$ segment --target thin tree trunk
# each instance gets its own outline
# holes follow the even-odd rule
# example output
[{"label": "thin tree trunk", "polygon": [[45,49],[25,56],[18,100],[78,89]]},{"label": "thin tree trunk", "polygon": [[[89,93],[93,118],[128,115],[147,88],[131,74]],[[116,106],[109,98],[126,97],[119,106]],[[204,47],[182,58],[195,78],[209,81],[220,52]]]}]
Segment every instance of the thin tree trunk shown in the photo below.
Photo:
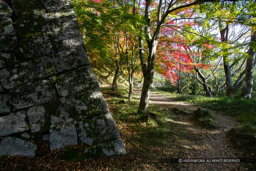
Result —
[{"label": "thin tree trunk", "polygon": [[179,94],[183,93],[181,91],[181,83],[180,79],[178,79],[177,84],[177,89]]},{"label": "thin tree trunk", "polygon": [[[223,62],[225,75],[226,83],[226,95],[227,97],[231,97],[232,95],[233,90],[232,79],[231,70],[230,68],[228,56],[225,53],[223,56]],[[228,36],[228,24],[223,30],[220,25],[220,29],[221,41],[223,42],[227,42]],[[227,52],[227,50],[226,50],[223,52]]]},{"label": "thin tree trunk", "polygon": [[149,75],[151,74],[147,75],[144,75],[144,78],[142,91],[140,100],[139,111],[149,112],[148,108],[149,104],[149,93],[150,87],[153,81],[153,75]]},{"label": "thin tree trunk", "polygon": [[134,77],[132,72],[129,79],[129,94],[128,98],[129,102],[131,102],[133,97],[132,94],[133,96],[133,83]]},{"label": "thin tree trunk", "polygon": [[[255,66],[255,52],[256,52],[251,46],[248,52],[249,56],[249,57],[246,62],[245,77],[244,81],[244,85],[242,95],[244,97],[250,99],[251,97],[253,86],[253,74]],[[251,42],[254,41],[256,41],[256,32],[254,32],[251,37]]]},{"label": "thin tree trunk", "polygon": [[226,95],[227,97],[231,97],[232,95],[232,88],[233,90],[232,86],[232,82],[231,71],[229,66],[228,57],[226,56],[223,57],[224,61],[224,69],[226,80]]},{"label": "thin tree trunk", "polygon": [[143,87],[142,90],[140,102],[139,109],[138,111],[143,111],[147,113],[149,112],[148,108],[149,102],[149,91],[153,81],[154,71],[154,65],[156,53],[157,41],[152,41],[152,43],[148,43],[149,51],[148,61],[148,65],[147,69],[145,73],[143,73],[144,77]]},{"label": "thin tree trunk", "polygon": [[[207,79],[205,77],[197,67],[196,69],[195,69],[197,73],[196,78],[198,82],[202,85],[206,94],[206,96],[212,97],[212,93],[210,88],[207,83]],[[200,79],[198,77],[199,75]]]},{"label": "thin tree trunk", "polygon": [[114,78],[112,84],[112,89],[115,90],[117,89],[117,81],[119,77],[120,73],[119,75],[120,68],[118,65],[117,68],[116,67]]}]

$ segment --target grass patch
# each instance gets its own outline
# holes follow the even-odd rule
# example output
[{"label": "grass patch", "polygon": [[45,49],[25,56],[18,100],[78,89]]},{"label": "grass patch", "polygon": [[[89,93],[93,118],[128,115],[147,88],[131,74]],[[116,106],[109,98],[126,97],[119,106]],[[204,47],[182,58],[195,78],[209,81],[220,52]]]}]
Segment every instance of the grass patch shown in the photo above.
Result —
[{"label": "grass patch", "polygon": [[[145,114],[137,112],[139,105],[139,98],[135,98],[130,102],[128,102],[128,91],[124,88],[120,88],[116,91],[114,91],[110,88],[103,88],[102,91],[104,95],[109,107],[113,117],[116,122],[120,132],[123,137],[124,141],[128,141],[133,145],[135,149],[135,153],[148,154],[148,150],[158,148],[164,148],[169,146],[165,145],[173,138],[172,125],[165,122],[174,117],[171,112],[156,105],[149,105],[149,111],[154,114],[154,115],[161,124],[158,124],[157,121],[148,116],[147,122],[141,120]],[[121,95],[117,98],[116,97],[117,95]]]},{"label": "grass patch", "polygon": [[202,107],[207,108],[211,110],[221,111],[224,114],[228,115],[235,116],[237,120],[243,123],[247,123],[249,124],[256,125],[256,98],[250,99],[251,100],[246,99],[233,97],[234,98],[222,97],[209,97],[201,96],[185,95],[174,93],[170,93],[162,90],[158,90],[154,89],[153,91],[163,95],[166,97],[174,99],[176,101],[187,101],[191,103],[196,104]]}]

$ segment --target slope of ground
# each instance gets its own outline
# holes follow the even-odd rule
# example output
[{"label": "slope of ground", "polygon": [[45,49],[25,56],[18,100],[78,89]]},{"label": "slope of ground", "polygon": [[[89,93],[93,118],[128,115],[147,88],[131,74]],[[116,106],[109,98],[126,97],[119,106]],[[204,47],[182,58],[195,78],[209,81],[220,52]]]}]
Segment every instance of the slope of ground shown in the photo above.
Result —
[{"label": "slope of ground", "polygon": [[[158,124],[153,118],[147,122],[143,122],[139,119],[142,117],[136,114],[138,107],[140,90],[137,90],[133,101],[129,103],[127,100],[127,90],[119,89],[119,92],[113,92],[111,88],[105,87],[102,91],[119,129],[121,137],[125,144],[128,154],[124,156],[102,159],[92,160],[81,158],[72,154],[72,150],[68,148],[62,150],[46,153],[48,151],[42,149],[42,155],[33,159],[21,157],[4,157],[0,158],[0,170],[211,170],[255,170],[255,163],[179,163],[177,159],[194,158],[216,158],[221,159],[228,158],[242,158],[246,157],[242,151],[233,148],[226,137],[226,132],[238,123],[232,118],[216,113],[214,115],[219,121],[218,129],[213,130],[209,130],[201,127],[191,120],[189,114],[176,114],[171,111],[176,108],[193,111],[199,107],[185,102],[178,102],[171,98],[164,97],[157,92],[152,92],[150,100],[150,111],[155,114],[160,123]],[[74,148],[79,150],[79,146]]]}]

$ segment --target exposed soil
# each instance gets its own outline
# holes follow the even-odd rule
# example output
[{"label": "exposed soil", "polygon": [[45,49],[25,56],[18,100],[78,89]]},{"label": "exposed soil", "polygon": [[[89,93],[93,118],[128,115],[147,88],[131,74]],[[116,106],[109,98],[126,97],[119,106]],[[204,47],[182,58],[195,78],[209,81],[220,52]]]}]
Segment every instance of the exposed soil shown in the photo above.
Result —
[{"label": "exposed soil", "polygon": [[[173,154],[172,158],[187,158],[191,159],[195,158],[208,159],[237,159],[244,158],[244,152],[241,151],[232,146],[227,136],[227,132],[232,128],[239,124],[234,118],[212,111],[212,116],[218,120],[218,129],[206,129],[201,127],[192,121],[190,115],[180,114],[174,114],[174,118],[169,121],[170,124],[174,125],[172,130],[174,133],[175,140],[172,143],[172,149],[168,152]],[[180,170],[211,170],[209,171],[218,170],[250,170],[256,168],[254,163],[236,163],[234,162],[230,163],[226,162],[224,163],[220,162],[216,163],[210,162],[212,163],[194,163],[174,164],[170,167]],[[184,102],[177,102],[170,98],[166,98],[159,94],[152,92],[150,94],[150,104],[156,104],[163,108],[172,112],[172,109],[176,108],[185,110],[193,112],[198,109],[198,106],[194,105]],[[140,94],[140,91],[136,89],[136,93]]]},{"label": "exposed soil", "polygon": [[[123,156],[94,160],[66,161],[61,159],[60,156],[65,151],[61,150],[53,151],[45,155],[32,158],[15,156],[13,157],[0,157],[0,170],[51,170],[138,170],[176,170],[206,171],[223,170],[256,170],[256,163],[181,163],[177,163],[177,159],[191,159],[195,158],[208,159],[227,159],[234,158],[239,159],[245,158],[245,151],[239,150],[231,145],[227,136],[227,131],[239,123],[233,118],[214,112],[212,114],[218,121],[218,129],[209,130],[201,127],[196,123],[191,120],[191,114],[181,114],[172,112],[173,108],[194,111],[198,108],[198,106],[183,102],[178,102],[173,99],[164,97],[156,93],[152,92],[150,98],[150,103],[158,105],[171,113],[173,117],[168,119],[163,126],[151,127],[147,126],[148,123],[135,123],[134,120],[122,122],[116,122],[119,129],[122,139],[125,144],[128,153]],[[118,97],[110,93],[104,95],[106,100],[111,97]],[[112,104],[108,104],[110,111],[114,111],[116,106]],[[136,90],[137,95],[133,98],[139,98],[140,91]]]}]

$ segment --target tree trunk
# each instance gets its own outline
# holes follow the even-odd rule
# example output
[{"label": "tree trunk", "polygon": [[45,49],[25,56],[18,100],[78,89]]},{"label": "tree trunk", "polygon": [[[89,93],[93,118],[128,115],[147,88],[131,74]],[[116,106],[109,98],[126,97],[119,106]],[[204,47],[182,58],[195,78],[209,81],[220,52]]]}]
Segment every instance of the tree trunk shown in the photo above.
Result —
[{"label": "tree trunk", "polygon": [[147,113],[148,113],[149,109],[148,111],[149,101],[149,90],[151,85],[153,81],[153,74],[147,74],[149,75],[144,75],[144,78],[142,91],[140,100],[139,111],[143,111]]},{"label": "tree trunk", "polygon": [[133,90],[133,83],[134,77],[132,72],[131,75],[128,77],[130,77],[129,80],[129,94],[128,98],[129,102],[131,102],[133,97],[132,98]]},{"label": "tree trunk", "polygon": [[231,72],[228,60],[228,57],[226,56],[223,57],[224,61],[223,59],[224,63],[224,69],[226,81],[226,95],[227,97],[231,97],[232,95],[232,88],[233,90],[232,86],[233,88],[232,83],[232,79]]},{"label": "tree trunk", "polygon": [[[255,52],[256,52],[251,46],[248,52],[249,56],[249,57],[246,62],[245,77],[244,81],[244,85],[242,95],[244,97],[250,99],[251,97],[253,86],[253,74],[255,66],[255,59],[256,61]],[[256,32],[254,32],[251,37],[251,42],[254,41],[256,41]]]},{"label": "tree trunk", "polygon": [[112,89],[115,90],[117,89],[117,81],[119,77],[119,72],[120,68],[118,65],[117,68],[116,67],[114,78],[112,84]]},{"label": "tree trunk", "polygon": [[181,89],[181,85],[180,76],[177,82],[177,89],[179,94],[181,94],[182,93]]},{"label": "tree trunk", "polygon": [[[224,54],[223,57],[223,62],[225,75],[226,83],[225,82],[226,86],[226,95],[227,97],[231,97],[232,95],[233,89],[232,80],[231,69],[229,64],[229,60],[227,54]],[[222,43],[227,42],[228,38],[228,35],[229,27],[227,24],[226,26],[223,30],[221,27],[222,27],[220,23],[220,29],[221,41],[224,42]],[[227,50],[226,49],[222,50],[226,53],[227,53]]]},{"label": "tree trunk", "polygon": [[206,93],[206,96],[211,97],[212,97],[212,95],[211,88],[206,84],[208,83],[204,83],[204,85],[203,86]]},{"label": "tree trunk", "polygon": [[[200,70],[197,68],[195,69],[197,73],[196,78],[199,83],[203,86],[205,93],[206,91],[206,96],[212,97],[212,92],[210,87],[208,86],[207,81],[207,80]],[[200,79],[198,77],[199,75]]]},{"label": "tree trunk", "polygon": [[158,41],[153,41],[150,43],[148,43],[149,50],[148,63],[147,71],[143,72],[144,78],[143,86],[141,96],[139,108],[138,112],[139,111],[143,111],[148,113],[149,97],[149,90],[153,81],[154,71],[154,65],[156,53],[156,49]]}]

